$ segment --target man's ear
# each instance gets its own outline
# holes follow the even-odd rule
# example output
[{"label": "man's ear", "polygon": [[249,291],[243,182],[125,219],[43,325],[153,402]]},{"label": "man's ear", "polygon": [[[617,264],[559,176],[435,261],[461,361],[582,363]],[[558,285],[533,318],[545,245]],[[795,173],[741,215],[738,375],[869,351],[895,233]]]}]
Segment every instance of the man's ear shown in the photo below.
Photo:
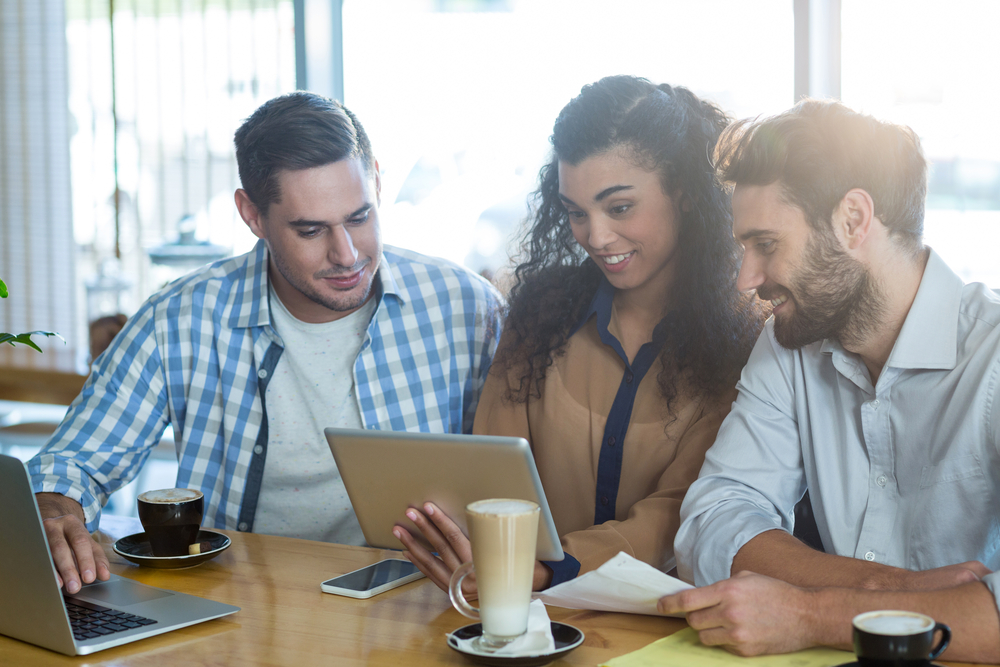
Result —
[{"label": "man's ear", "polygon": [[265,238],[262,217],[257,206],[253,203],[244,189],[240,188],[235,191],[235,203],[241,217],[256,237],[260,238]]},{"label": "man's ear", "polygon": [[861,246],[874,229],[874,225],[877,219],[874,214],[874,204],[873,200],[868,192],[859,188],[854,188],[846,193],[834,211],[832,218],[835,233],[841,238],[847,249],[856,249]]},{"label": "man's ear", "polygon": [[380,168],[377,160],[374,160],[374,171],[375,185],[377,204],[379,207],[381,204],[381,185]]}]

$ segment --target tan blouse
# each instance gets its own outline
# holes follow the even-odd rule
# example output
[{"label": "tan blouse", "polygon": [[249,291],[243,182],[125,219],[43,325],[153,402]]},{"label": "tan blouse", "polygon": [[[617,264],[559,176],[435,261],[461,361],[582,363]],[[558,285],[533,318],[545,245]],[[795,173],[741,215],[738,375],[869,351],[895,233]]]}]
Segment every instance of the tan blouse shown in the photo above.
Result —
[{"label": "tan blouse", "polygon": [[[675,421],[669,421],[656,378],[662,367],[657,357],[637,388],[630,419],[623,445],[614,519],[594,526],[596,506],[602,501],[597,496],[598,465],[605,442],[605,429],[610,410],[628,369],[620,355],[600,339],[596,317],[592,317],[568,340],[564,354],[556,357],[545,378],[540,398],[532,398],[526,403],[513,403],[505,399],[508,380],[518,387],[520,368],[507,373],[495,363],[484,386],[475,418],[473,433],[525,437],[531,444],[536,464],[565,551],[581,563],[579,574],[595,569],[621,550],[666,572],[674,567],[673,542],[679,523],[679,509],[688,486],[697,478],[705,453],[736,396],[735,388],[721,397],[692,399],[680,394],[674,401]],[[613,307],[607,332],[622,340]]]}]

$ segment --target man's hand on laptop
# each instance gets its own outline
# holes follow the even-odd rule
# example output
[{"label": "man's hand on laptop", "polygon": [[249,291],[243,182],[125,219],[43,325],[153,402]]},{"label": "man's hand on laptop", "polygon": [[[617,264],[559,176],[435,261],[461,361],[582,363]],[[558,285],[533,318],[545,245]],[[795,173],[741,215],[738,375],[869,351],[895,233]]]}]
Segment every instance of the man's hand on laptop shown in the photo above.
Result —
[{"label": "man's hand on laptop", "polygon": [[[436,550],[437,556],[420,544],[407,528],[400,525],[394,526],[393,533],[405,547],[404,555],[422,572],[442,590],[448,591],[451,575],[464,562],[472,561],[471,543],[458,526],[439,508],[432,503],[426,503],[421,510],[412,507],[405,513],[427,541]],[[542,590],[548,586],[553,572],[536,560],[532,590]],[[470,576],[464,580],[462,588],[468,598],[476,594],[474,577]]]},{"label": "man's hand on laptop", "polygon": [[82,583],[92,583],[96,578],[106,582],[110,577],[109,561],[101,545],[90,535],[85,526],[83,509],[79,503],[60,494],[52,493],[37,493],[36,498],[45,529],[60,585],[70,594],[80,591]]}]

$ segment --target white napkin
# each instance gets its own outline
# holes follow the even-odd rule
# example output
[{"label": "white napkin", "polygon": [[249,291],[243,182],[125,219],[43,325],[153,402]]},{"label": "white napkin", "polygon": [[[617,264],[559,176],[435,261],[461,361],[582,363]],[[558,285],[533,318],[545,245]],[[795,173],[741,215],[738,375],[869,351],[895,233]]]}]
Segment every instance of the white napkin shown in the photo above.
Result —
[{"label": "white napkin", "polygon": [[498,649],[487,653],[476,647],[473,643],[475,639],[461,639],[451,634],[447,636],[465,652],[483,655],[512,657],[546,655],[555,651],[555,646],[551,630],[550,620],[544,605],[540,600],[534,600],[530,603],[527,629],[526,633],[510,643]]},{"label": "white napkin", "polygon": [[[657,602],[661,597],[694,587],[630,556],[624,552],[620,553],[597,569],[576,578],[535,594],[534,598],[550,605],[568,608],[656,615],[661,615],[657,610]],[[683,613],[674,615],[683,618]]]}]

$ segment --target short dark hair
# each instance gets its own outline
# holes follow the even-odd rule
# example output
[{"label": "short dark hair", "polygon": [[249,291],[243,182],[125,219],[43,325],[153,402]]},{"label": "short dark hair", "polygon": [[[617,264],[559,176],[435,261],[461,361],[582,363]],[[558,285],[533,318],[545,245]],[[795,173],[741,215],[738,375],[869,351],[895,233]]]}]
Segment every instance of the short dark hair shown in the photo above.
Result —
[{"label": "short dark hair", "polygon": [[370,174],[374,165],[374,158],[367,134],[355,116],[338,101],[308,92],[298,91],[271,99],[259,107],[240,127],[235,134],[236,156],[241,183],[248,196],[262,214],[266,215],[270,204],[280,201],[281,195],[276,174],[282,170],[298,170],[322,166],[346,159],[362,158]]},{"label": "short dark hair", "polygon": [[876,215],[901,244],[914,250],[921,248],[927,180],[927,169],[919,138],[909,127],[887,123],[854,111],[836,101],[804,100],[788,111],[762,120],[746,119],[733,124],[721,136],[715,152],[717,171],[721,180],[730,185],[767,185],[780,181],[783,197],[803,211],[808,222],[823,234],[829,232],[834,209],[850,189],[861,188],[873,198]]}]

